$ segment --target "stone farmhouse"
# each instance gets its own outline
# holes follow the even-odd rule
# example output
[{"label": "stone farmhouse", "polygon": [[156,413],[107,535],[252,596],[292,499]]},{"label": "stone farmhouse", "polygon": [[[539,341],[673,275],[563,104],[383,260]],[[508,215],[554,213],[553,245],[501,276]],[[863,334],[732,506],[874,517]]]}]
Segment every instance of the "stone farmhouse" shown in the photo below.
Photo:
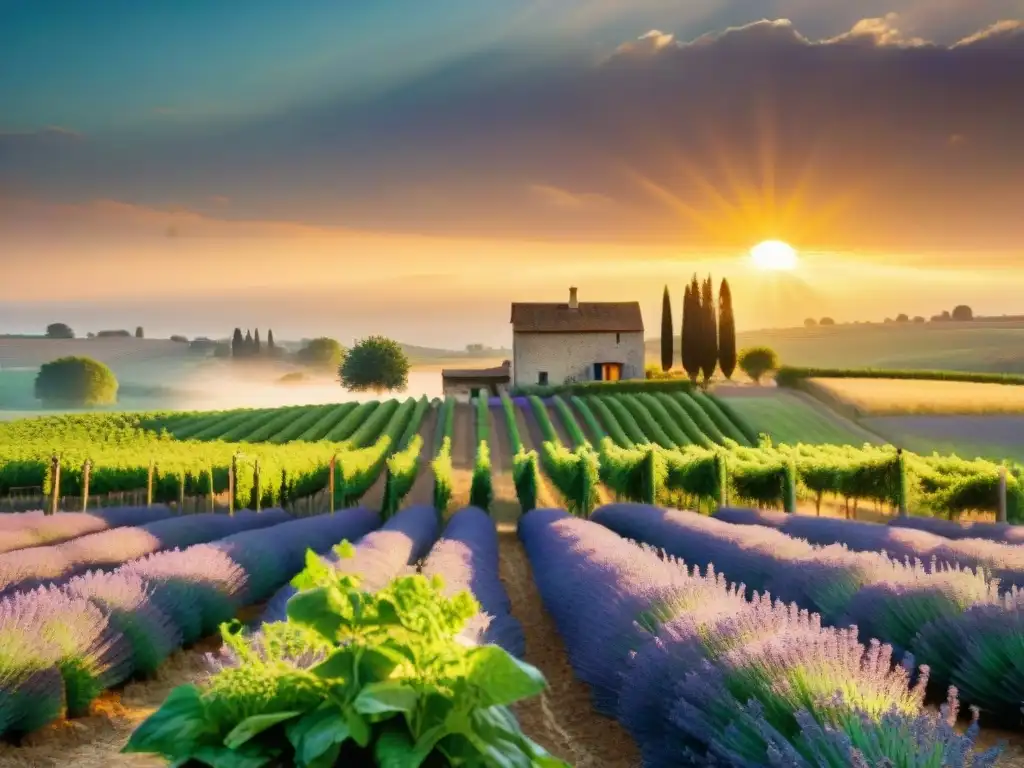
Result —
[{"label": "stone farmhouse", "polygon": [[578,302],[577,288],[570,287],[568,303],[512,303],[511,308],[511,322],[513,330],[512,386],[547,385],[593,381],[610,381],[644,378],[645,353],[643,320],[639,302]]}]

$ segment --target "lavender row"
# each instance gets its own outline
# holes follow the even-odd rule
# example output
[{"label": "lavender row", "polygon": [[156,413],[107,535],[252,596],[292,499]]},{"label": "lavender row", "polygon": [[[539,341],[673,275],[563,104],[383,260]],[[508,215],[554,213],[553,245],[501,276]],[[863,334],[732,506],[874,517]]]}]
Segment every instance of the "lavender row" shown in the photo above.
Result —
[{"label": "lavender row", "polygon": [[463,591],[470,591],[481,605],[481,613],[470,622],[463,636],[472,643],[498,645],[510,653],[521,658],[525,655],[525,639],[521,625],[511,614],[511,603],[499,576],[499,541],[494,522],[487,513],[477,507],[467,507],[451,517],[440,540],[433,548],[422,569],[425,576],[440,576],[444,582],[445,592],[450,595]]},{"label": "lavender row", "polygon": [[231,515],[209,513],[168,518],[136,526],[119,527],[85,536],[56,545],[19,550],[0,555],[0,595],[64,581],[87,571],[112,569],[130,560],[166,549],[188,546],[224,537],[238,532],[272,526],[292,519],[285,511],[278,509],[259,512],[244,511]]},{"label": "lavender row", "polygon": [[641,746],[645,768],[673,768],[683,765],[829,767],[841,765],[859,768],[894,763],[910,767],[978,768],[995,765],[999,750],[971,756],[977,723],[962,737],[953,728],[957,708],[955,690],[939,716],[921,713],[927,670],[922,668],[917,684],[910,687],[911,659],[893,669],[891,648],[875,642],[861,646],[854,631],[823,628],[817,616],[760,596],[751,602],[719,576],[692,573],[632,544],[602,526],[553,510],[538,510],[522,517],[519,530],[545,605],[558,627],[576,674],[591,686],[597,708],[620,719]]},{"label": "lavender row", "polygon": [[32,547],[56,544],[90,534],[122,526],[140,525],[171,517],[172,511],[167,506],[114,508],[86,513],[77,512],[48,515],[41,511],[0,515],[0,554]]},{"label": "lavender row", "polygon": [[981,539],[1011,545],[1024,544],[1024,526],[1001,523],[972,522],[966,523],[929,517],[896,517],[888,523],[892,526],[920,530],[950,539]]},{"label": "lavender row", "polygon": [[72,717],[86,713],[89,705],[102,691],[135,676],[149,676],[175,649],[215,630],[219,624],[234,617],[240,607],[266,598],[303,568],[307,549],[320,553],[340,539],[356,540],[379,524],[379,515],[367,509],[354,509],[333,515],[300,519],[267,528],[238,533],[216,542],[154,554],[109,573],[92,572],[75,578],[63,587],[44,587],[0,599],[0,734],[32,732],[66,712]]},{"label": "lavender row", "polygon": [[817,545],[842,544],[852,550],[862,552],[883,552],[899,560],[919,560],[929,568],[953,566],[985,570],[990,576],[999,580],[1002,588],[1024,588],[1024,548],[980,539],[953,540],[920,530],[845,519],[792,515],[747,509],[722,508],[714,515],[717,519],[734,524],[767,526]]},{"label": "lavender row", "polygon": [[[384,587],[407,566],[423,558],[437,538],[439,526],[436,510],[430,506],[413,506],[403,510],[389,519],[377,530],[365,536],[355,549],[355,557],[341,560],[333,551],[324,557],[338,572],[360,575],[365,590],[376,591]],[[289,583],[277,591],[268,604],[261,618],[261,622],[286,621],[286,603],[298,591]]]},{"label": "lavender row", "polygon": [[[920,566],[896,562],[879,553],[853,552],[839,545],[817,547],[768,528],[737,526],[691,513],[642,505],[616,504],[597,509],[592,519],[625,537],[651,545],[694,566],[713,570],[752,592],[768,593],[783,601],[820,614],[826,624],[857,627],[863,643],[875,638],[913,653],[921,663],[929,664],[933,681],[958,685],[964,698],[986,710],[1003,710],[1015,716],[1024,697],[1024,660],[1000,650],[1006,643],[1024,642],[1024,623],[1020,609],[1024,601],[1016,590],[1000,598],[996,584],[972,570],[950,569],[927,570]],[[994,623],[1002,628],[993,633],[983,629]]]}]

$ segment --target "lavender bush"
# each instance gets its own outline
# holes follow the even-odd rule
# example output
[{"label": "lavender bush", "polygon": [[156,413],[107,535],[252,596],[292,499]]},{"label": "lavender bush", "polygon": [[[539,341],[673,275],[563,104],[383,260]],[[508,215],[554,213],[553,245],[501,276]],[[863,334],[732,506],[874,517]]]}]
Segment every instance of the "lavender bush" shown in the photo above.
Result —
[{"label": "lavender bush", "polygon": [[898,517],[888,522],[890,526],[920,530],[950,539],[982,539],[999,543],[1016,545],[1024,544],[1024,526],[1001,523],[969,522],[965,523],[940,518],[924,517]]},{"label": "lavender bush", "polygon": [[815,545],[842,544],[855,551],[867,551],[884,552],[897,559],[919,559],[929,567],[934,560],[936,566],[959,566],[975,569],[981,568],[1000,580],[1002,588],[1024,587],[1024,548],[1013,545],[978,539],[951,540],[922,530],[850,520],[793,515],[776,516],[749,510],[723,510],[715,514],[715,518],[723,521],[748,525],[769,525],[789,535],[806,540]]},{"label": "lavender bush", "polygon": [[59,654],[58,649],[44,637],[36,637],[29,634],[27,625],[7,621],[8,616],[2,616],[5,620],[0,626],[0,733],[25,733],[36,729],[61,715],[64,709],[64,685],[54,662]]},{"label": "lavender bush", "polygon": [[0,555],[0,595],[14,591],[63,581],[90,570],[112,569],[130,560],[169,548],[184,547],[222,537],[241,531],[276,525],[291,519],[283,510],[268,510],[260,513],[241,512],[233,516],[218,514],[203,514],[169,518],[143,525],[115,528],[51,546],[30,548]]},{"label": "lavender bush", "polygon": [[52,660],[63,679],[67,711],[70,716],[81,716],[87,712],[89,704],[104,690],[126,679],[131,674],[131,648],[125,636],[115,630],[105,613],[90,601],[71,597],[65,590],[54,588],[40,588],[31,592],[17,594],[0,602],[0,625],[6,631],[19,632],[25,641],[33,643],[40,642],[54,653]]},{"label": "lavender bush", "polygon": [[[407,508],[391,517],[377,530],[364,536],[355,548],[355,558],[341,559],[332,551],[323,558],[337,570],[360,575],[366,591],[375,591],[385,586],[406,566],[419,560],[426,554],[437,537],[439,525],[436,511],[430,505],[420,505]],[[286,603],[297,591],[295,587],[289,584],[278,590],[271,599],[261,618],[261,622],[286,621]]]},{"label": "lavender bush", "polygon": [[112,573],[91,572],[74,578],[64,586],[19,593],[0,600],[0,734],[32,730],[60,715],[66,694],[69,715],[81,714],[102,690],[132,677],[151,673],[174,649],[221,617],[229,618],[248,601],[263,599],[302,569],[308,549],[323,553],[335,540],[355,540],[379,524],[377,513],[359,509],[286,522],[276,526],[237,533],[217,542],[157,554],[132,562]]},{"label": "lavender bush", "polygon": [[892,670],[892,648],[875,642],[866,647],[859,643],[855,629],[822,629],[817,616],[757,595],[750,603],[713,573],[702,576],[630,543],[594,523],[546,510],[524,516],[519,526],[545,605],[554,617],[578,676],[609,697],[609,673],[618,673],[617,715],[639,741],[647,768],[687,765],[814,767],[818,766],[986,766],[994,764],[997,752],[970,758],[975,731],[958,737],[947,722],[919,713],[928,671],[923,667],[915,687],[909,686],[913,659]]},{"label": "lavender bush", "polygon": [[126,638],[131,648],[131,673],[141,675],[150,675],[184,642],[181,630],[153,599],[152,588],[142,577],[129,572],[112,573],[90,572],[69,581],[65,588],[70,596],[88,600],[106,613],[113,628]]},{"label": "lavender bush", "polygon": [[62,513],[47,516],[42,510],[23,513],[0,515],[0,554],[31,547],[56,544],[82,536],[122,526],[137,526],[168,518],[173,514],[167,506],[114,508],[87,513]]},{"label": "lavender bush", "polygon": [[450,519],[440,540],[434,545],[422,569],[423,575],[443,577],[445,595],[453,596],[468,589],[481,605],[481,612],[470,621],[463,633],[468,643],[499,645],[511,654],[522,658],[525,653],[525,639],[521,625],[511,614],[511,604],[499,576],[499,545],[497,531],[491,517],[481,509],[469,507],[454,514]]}]

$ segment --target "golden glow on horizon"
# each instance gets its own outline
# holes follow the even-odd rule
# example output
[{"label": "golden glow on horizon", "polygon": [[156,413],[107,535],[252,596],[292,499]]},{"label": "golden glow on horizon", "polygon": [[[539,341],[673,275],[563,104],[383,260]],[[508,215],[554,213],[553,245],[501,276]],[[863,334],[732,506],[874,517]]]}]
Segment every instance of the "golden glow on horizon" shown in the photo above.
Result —
[{"label": "golden glow on horizon", "polygon": [[777,240],[768,240],[755,245],[749,252],[754,265],[759,269],[767,271],[791,271],[797,266],[798,258],[796,251],[787,243]]}]

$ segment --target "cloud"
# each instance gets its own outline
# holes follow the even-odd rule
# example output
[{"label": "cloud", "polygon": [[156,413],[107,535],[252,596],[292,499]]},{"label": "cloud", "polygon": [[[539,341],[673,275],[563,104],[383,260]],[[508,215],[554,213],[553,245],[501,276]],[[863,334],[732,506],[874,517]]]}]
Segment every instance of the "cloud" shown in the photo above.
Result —
[{"label": "cloud", "polygon": [[557,209],[569,211],[583,211],[612,204],[612,200],[604,195],[592,193],[577,193],[553,186],[541,184],[534,184],[527,187],[530,194],[545,205]]},{"label": "cloud", "polygon": [[158,208],[217,195],[230,198],[232,215],[251,220],[300,220],[311,226],[458,236],[674,243],[689,249],[738,249],[765,237],[783,237],[806,247],[921,251],[1011,248],[1024,241],[1024,141],[1024,37],[1021,23],[1008,21],[940,43],[923,39],[912,16],[880,13],[854,22],[844,34],[810,35],[787,19],[765,20],[687,39],[657,30],[593,56],[531,65],[530,51],[480,54],[415,83],[356,103],[333,103],[208,133],[192,128],[155,142],[82,142],[91,146],[26,158],[0,157],[0,172],[46,194],[76,201],[101,195]]}]

